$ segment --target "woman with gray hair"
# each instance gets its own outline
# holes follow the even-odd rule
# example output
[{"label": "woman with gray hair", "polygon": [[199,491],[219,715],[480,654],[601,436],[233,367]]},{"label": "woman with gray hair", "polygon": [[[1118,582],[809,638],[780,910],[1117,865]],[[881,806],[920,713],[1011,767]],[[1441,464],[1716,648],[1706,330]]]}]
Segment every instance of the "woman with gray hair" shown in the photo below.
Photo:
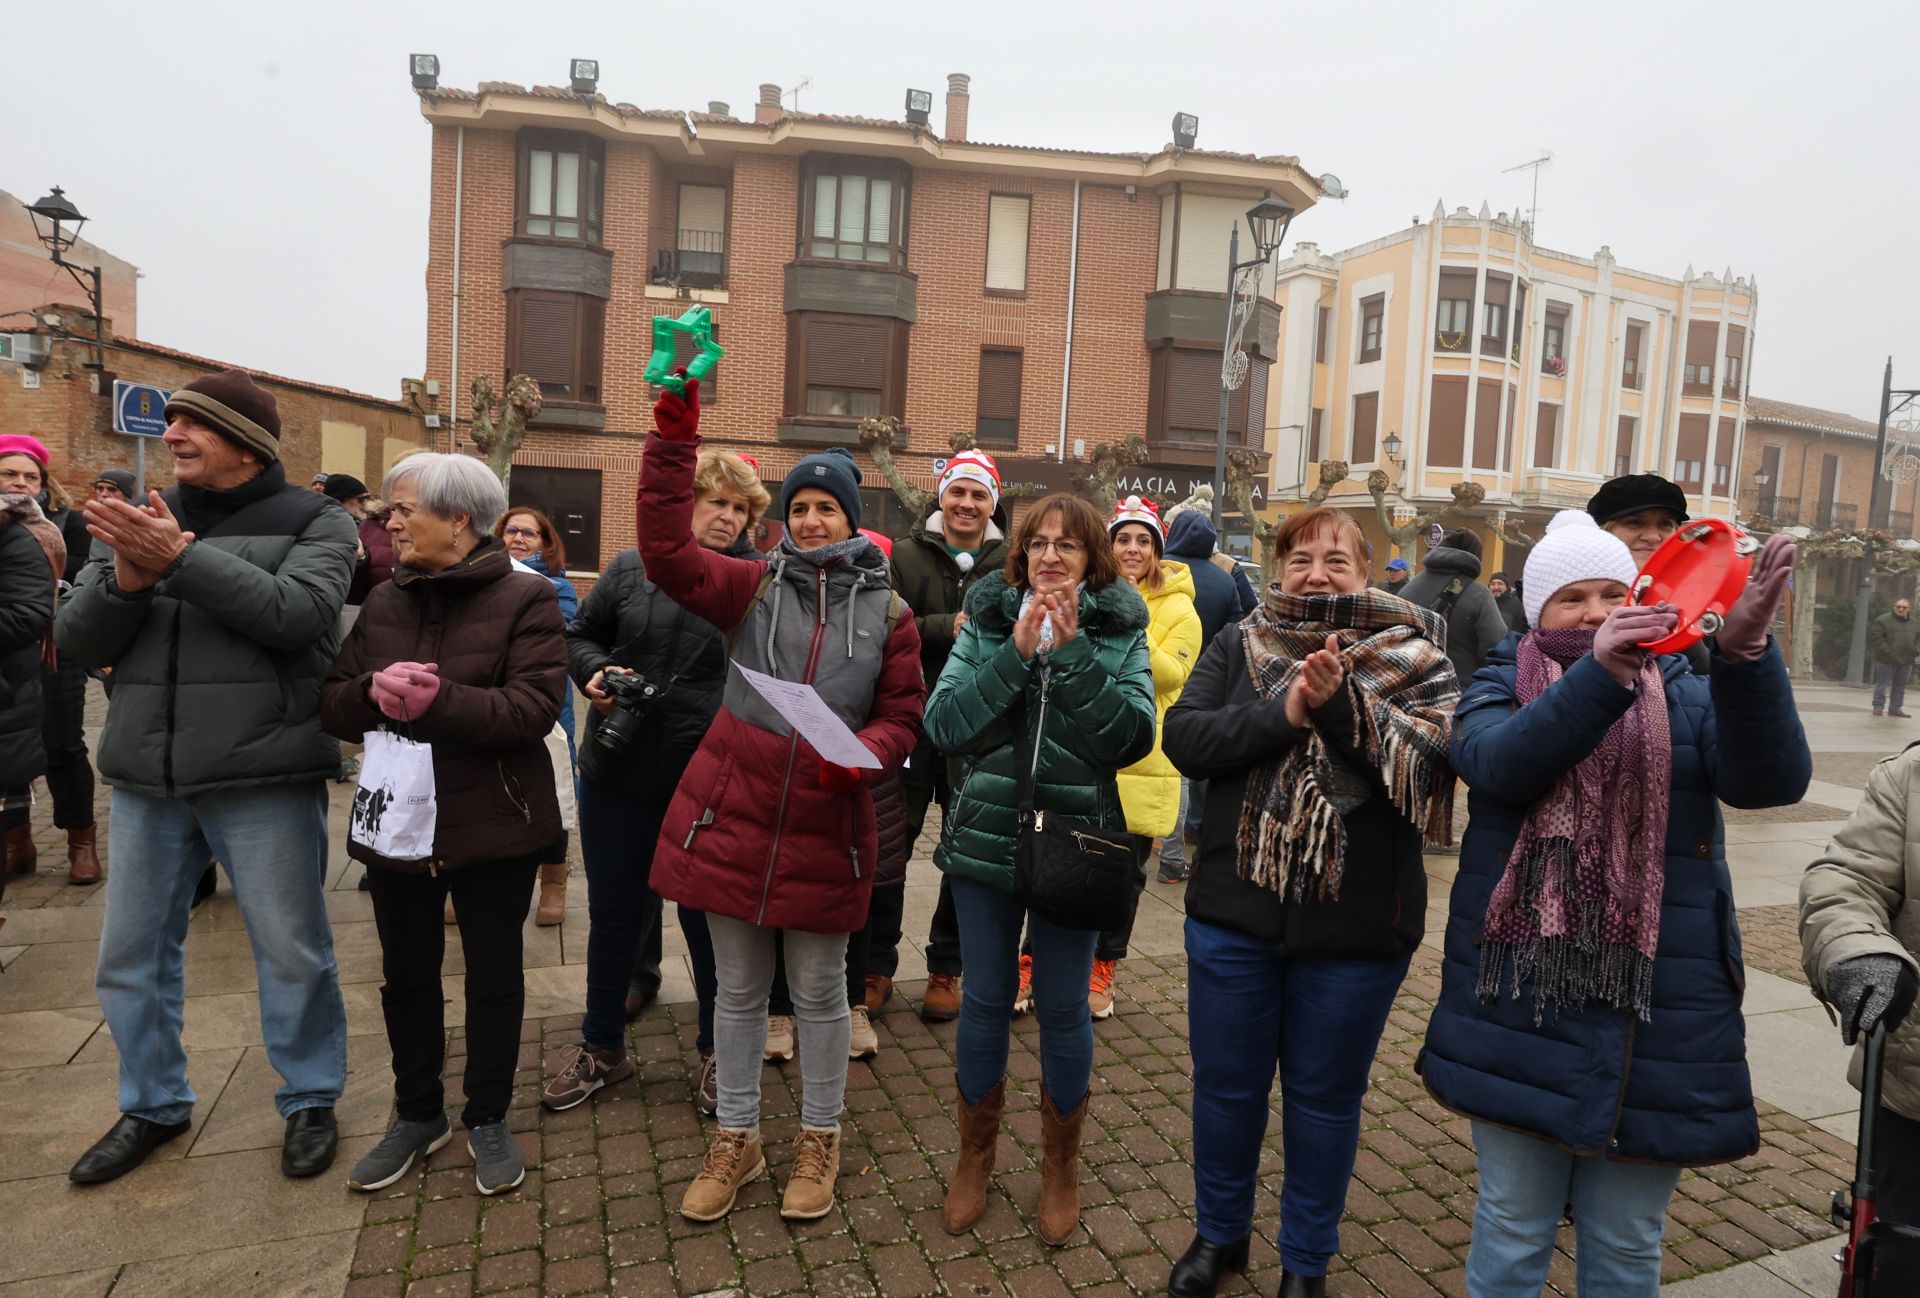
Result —
[{"label": "woman with gray hair", "polygon": [[383,960],[382,1000],[395,1073],[397,1118],[384,1139],[357,1164],[348,1184],[371,1192],[390,1185],[452,1136],[440,1080],[445,1040],[442,990],[443,904],[452,895],[465,956],[466,1038],[464,1125],[480,1194],[498,1194],[521,1184],[525,1165],[506,1126],[524,1003],[521,933],[541,855],[562,829],[546,739],[560,712],[568,662],[552,584],[535,573],[515,570],[504,545],[489,533],[508,505],[504,489],[483,463],[466,455],[412,455],[391,469],[383,486],[396,560],[393,580],[372,590],[327,679],[321,703],[322,724],[336,737],[356,740],[381,727],[431,747],[437,809],[432,853],[424,860],[393,860],[351,841],[348,854],[366,863]]}]

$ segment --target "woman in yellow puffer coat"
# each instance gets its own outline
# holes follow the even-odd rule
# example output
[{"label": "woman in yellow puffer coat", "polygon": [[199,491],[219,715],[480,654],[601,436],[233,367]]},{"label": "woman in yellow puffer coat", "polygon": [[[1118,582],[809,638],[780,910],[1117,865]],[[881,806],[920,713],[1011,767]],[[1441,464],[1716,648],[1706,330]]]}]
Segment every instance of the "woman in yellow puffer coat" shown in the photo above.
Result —
[{"label": "woman in yellow puffer coat", "polygon": [[[1108,525],[1121,573],[1132,582],[1147,605],[1150,620],[1147,637],[1157,709],[1154,748],[1144,759],[1118,772],[1117,780],[1129,831],[1141,838],[1136,887],[1143,889],[1154,838],[1178,833],[1181,776],[1161,748],[1161,730],[1168,709],[1178,698],[1200,654],[1203,628],[1194,603],[1195,585],[1186,565],[1164,559],[1165,532],[1154,504],[1131,495],[1119,503]],[[1101,933],[1090,981],[1089,998],[1093,1018],[1103,1019],[1112,1015],[1114,967],[1126,954],[1132,928],[1131,914],[1125,928]]]}]

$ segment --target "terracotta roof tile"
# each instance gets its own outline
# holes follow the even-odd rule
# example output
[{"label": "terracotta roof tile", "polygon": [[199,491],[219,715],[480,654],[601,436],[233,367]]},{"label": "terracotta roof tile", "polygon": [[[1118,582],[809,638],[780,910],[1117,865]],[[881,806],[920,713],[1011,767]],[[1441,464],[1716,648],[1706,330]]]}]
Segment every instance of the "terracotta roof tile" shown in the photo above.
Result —
[{"label": "terracotta roof tile", "polygon": [[257,381],[318,393],[349,398],[354,401],[412,413],[412,408],[401,402],[357,392],[347,389],[273,374],[190,353],[130,337],[115,337],[108,340],[108,347],[140,352],[205,367],[217,372],[233,368],[241,368]]},{"label": "terracotta roof tile", "polygon": [[1878,435],[1878,424],[1844,414],[1750,395],[1746,404],[1748,421],[1783,425],[1811,431],[1874,438]]}]

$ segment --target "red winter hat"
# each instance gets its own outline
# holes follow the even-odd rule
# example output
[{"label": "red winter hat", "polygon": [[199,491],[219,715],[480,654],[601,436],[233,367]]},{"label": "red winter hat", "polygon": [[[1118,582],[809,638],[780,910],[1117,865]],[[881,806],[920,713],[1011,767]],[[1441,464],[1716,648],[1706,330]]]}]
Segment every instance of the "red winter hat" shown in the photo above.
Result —
[{"label": "red winter hat", "polygon": [[936,500],[957,480],[971,480],[984,485],[990,493],[995,509],[999,505],[1001,490],[1000,474],[996,463],[990,455],[977,449],[958,452],[949,462],[939,479],[936,491]]},{"label": "red winter hat", "polygon": [[1157,553],[1164,553],[1165,541],[1165,528],[1160,518],[1158,508],[1153,502],[1136,495],[1130,495],[1116,504],[1115,511],[1108,524],[1110,538],[1122,525],[1136,523],[1146,526],[1153,535]]}]

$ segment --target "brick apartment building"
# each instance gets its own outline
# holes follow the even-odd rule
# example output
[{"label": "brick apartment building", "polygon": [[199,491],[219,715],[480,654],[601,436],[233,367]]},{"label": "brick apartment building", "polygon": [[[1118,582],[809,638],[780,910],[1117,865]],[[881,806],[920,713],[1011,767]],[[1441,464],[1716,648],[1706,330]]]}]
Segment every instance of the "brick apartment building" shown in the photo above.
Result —
[{"label": "brick apartment building", "polygon": [[[1740,487],[1741,517],[1761,519],[1779,527],[1801,526],[1817,531],[1865,526],[1872,481],[1878,424],[1844,414],[1752,396],[1747,403],[1747,435]],[[1914,538],[1920,479],[1903,483],[1881,482],[1876,526],[1900,539]],[[1889,457],[1897,452],[1890,443]]]},{"label": "brick apartment building", "polygon": [[[163,491],[173,483],[171,458],[156,438],[137,439],[114,431],[113,381],[117,379],[172,390],[231,365],[129,337],[116,337],[109,317],[104,372],[94,369],[94,341],[84,308],[47,305],[10,331],[36,335],[46,354],[29,365],[0,360],[0,432],[31,434],[49,447],[52,476],[77,498],[89,495],[92,478],[107,467],[136,469],[139,441],[146,441],[146,485]],[[386,468],[398,455],[422,445],[426,435],[423,412],[414,403],[387,400],[337,388],[255,372],[254,377],[276,397],[282,424],[281,455],[289,481],[303,485],[317,472],[350,472],[377,490]]]},{"label": "brick apartment building", "polygon": [[[569,567],[591,573],[633,541],[632,502],[654,394],[643,382],[654,316],[708,305],[727,355],[704,391],[703,432],[711,442],[754,455],[774,485],[797,458],[825,445],[853,446],[867,471],[867,525],[900,534],[911,523],[856,441],[861,416],[891,414],[905,422],[895,457],[910,480],[929,487],[952,432],[970,431],[1001,460],[1006,481],[1058,488],[1096,445],[1142,432],[1155,448],[1139,476],[1178,496],[1211,477],[1229,230],[1251,204],[1272,195],[1304,211],[1320,190],[1295,159],[1175,148],[1128,154],[984,143],[968,138],[969,78],[949,78],[944,124],[789,112],[768,84],[748,121],[715,102],[704,112],[643,110],[591,93],[483,82],[477,91],[424,87],[419,102],[432,129],[426,374],[455,438],[468,420],[473,377],[529,374],[541,384],[546,406],[515,458],[514,498],[544,505],[568,534]],[[1248,338],[1252,374],[1235,398],[1232,437],[1265,446],[1268,368],[1276,356],[1279,308],[1267,302]]]}]

